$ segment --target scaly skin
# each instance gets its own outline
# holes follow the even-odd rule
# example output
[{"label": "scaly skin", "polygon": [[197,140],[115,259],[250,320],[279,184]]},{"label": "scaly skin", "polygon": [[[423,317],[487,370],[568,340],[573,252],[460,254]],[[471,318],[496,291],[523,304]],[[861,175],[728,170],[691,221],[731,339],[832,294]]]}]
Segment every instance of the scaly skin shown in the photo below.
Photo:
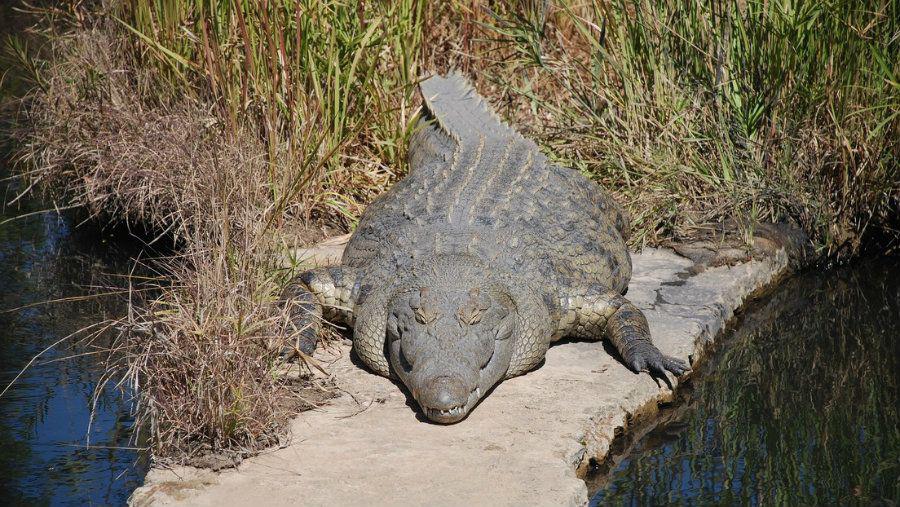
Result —
[{"label": "scaly skin", "polygon": [[410,146],[410,174],[369,206],[348,244],[340,267],[306,271],[288,288],[287,297],[297,303],[293,314],[301,350],[312,351],[322,311],[311,302],[321,304],[325,318],[354,326],[354,351],[374,373],[401,379],[430,420],[445,423],[461,421],[496,382],[529,371],[541,362],[551,342],[566,335],[595,340],[607,336],[630,368],[665,377],[666,370],[680,376],[688,368],[683,362],[662,355],[651,341],[645,316],[623,296],[631,275],[631,261],[624,239],[629,226],[621,209],[603,188],[573,170],[552,165],[535,145],[498,120],[462,76],[432,77],[420,84],[426,107]]}]

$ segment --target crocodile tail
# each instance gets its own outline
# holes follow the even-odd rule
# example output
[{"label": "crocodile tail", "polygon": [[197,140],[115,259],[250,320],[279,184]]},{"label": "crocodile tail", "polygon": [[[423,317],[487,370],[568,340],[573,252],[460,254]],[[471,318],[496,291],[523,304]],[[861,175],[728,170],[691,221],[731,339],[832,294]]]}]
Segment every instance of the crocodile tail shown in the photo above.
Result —
[{"label": "crocodile tail", "polygon": [[512,139],[526,141],[521,135],[497,117],[490,107],[462,75],[456,72],[452,72],[445,76],[435,75],[419,83],[428,115],[434,119],[441,130],[450,137],[460,143],[483,135],[500,139]]}]

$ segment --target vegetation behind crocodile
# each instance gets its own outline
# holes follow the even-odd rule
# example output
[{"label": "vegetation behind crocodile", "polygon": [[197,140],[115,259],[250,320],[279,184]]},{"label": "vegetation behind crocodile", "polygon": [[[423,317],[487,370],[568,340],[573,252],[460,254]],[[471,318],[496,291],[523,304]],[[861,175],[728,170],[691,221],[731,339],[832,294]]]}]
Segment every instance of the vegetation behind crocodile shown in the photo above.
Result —
[{"label": "vegetation behind crocodile", "polygon": [[341,266],[303,272],[289,288],[300,348],[308,353],[314,349],[320,316],[353,326],[353,350],[373,372],[401,379],[428,418],[445,424],[462,420],[490,388],[503,379],[525,373],[541,362],[551,342],[565,335],[595,340],[607,336],[631,369],[664,376],[667,370],[679,375],[687,369],[683,362],[663,356],[651,342],[644,315],[622,296],[631,277],[631,261],[624,239],[629,227],[622,211],[603,188],[575,171],[551,164],[535,145],[499,120],[461,75],[434,76],[421,83],[424,110],[409,148],[410,174],[369,206],[345,249]]}]

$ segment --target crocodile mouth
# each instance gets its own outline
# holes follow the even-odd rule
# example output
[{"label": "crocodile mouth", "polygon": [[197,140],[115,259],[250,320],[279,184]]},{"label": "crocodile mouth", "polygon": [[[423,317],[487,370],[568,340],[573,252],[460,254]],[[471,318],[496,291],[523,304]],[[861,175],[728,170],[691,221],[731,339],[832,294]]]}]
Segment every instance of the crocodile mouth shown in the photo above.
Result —
[{"label": "crocodile mouth", "polygon": [[465,418],[471,408],[477,403],[481,396],[481,388],[477,386],[469,392],[466,403],[454,407],[443,409],[422,406],[422,409],[428,419],[432,421],[445,424],[449,424],[457,422]]},{"label": "crocodile mouth", "polygon": [[[469,413],[480,401],[484,392],[488,391],[496,381],[491,379],[490,372],[497,370],[497,362],[501,360],[499,351],[501,344],[500,340],[495,340],[494,347],[489,358],[479,367],[478,380],[467,396],[466,402],[449,408],[436,408],[424,405],[414,391],[414,397],[418,402],[423,413],[430,421],[442,424],[453,424],[466,418]],[[486,387],[482,391],[482,386]]]}]

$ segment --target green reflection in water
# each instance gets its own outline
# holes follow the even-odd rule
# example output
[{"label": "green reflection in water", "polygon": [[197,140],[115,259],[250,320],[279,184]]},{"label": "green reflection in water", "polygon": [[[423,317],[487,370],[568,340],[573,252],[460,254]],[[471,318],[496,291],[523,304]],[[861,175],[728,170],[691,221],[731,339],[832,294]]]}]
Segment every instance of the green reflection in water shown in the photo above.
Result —
[{"label": "green reflection in water", "polygon": [[809,274],[793,279],[750,309],[737,327],[701,369],[676,410],[663,423],[639,441],[614,470],[605,488],[593,496],[592,505],[705,504],[864,504],[900,498],[900,427],[898,423],[898,328],[900,324],[900,258],[874,260],[823,274]]}]

